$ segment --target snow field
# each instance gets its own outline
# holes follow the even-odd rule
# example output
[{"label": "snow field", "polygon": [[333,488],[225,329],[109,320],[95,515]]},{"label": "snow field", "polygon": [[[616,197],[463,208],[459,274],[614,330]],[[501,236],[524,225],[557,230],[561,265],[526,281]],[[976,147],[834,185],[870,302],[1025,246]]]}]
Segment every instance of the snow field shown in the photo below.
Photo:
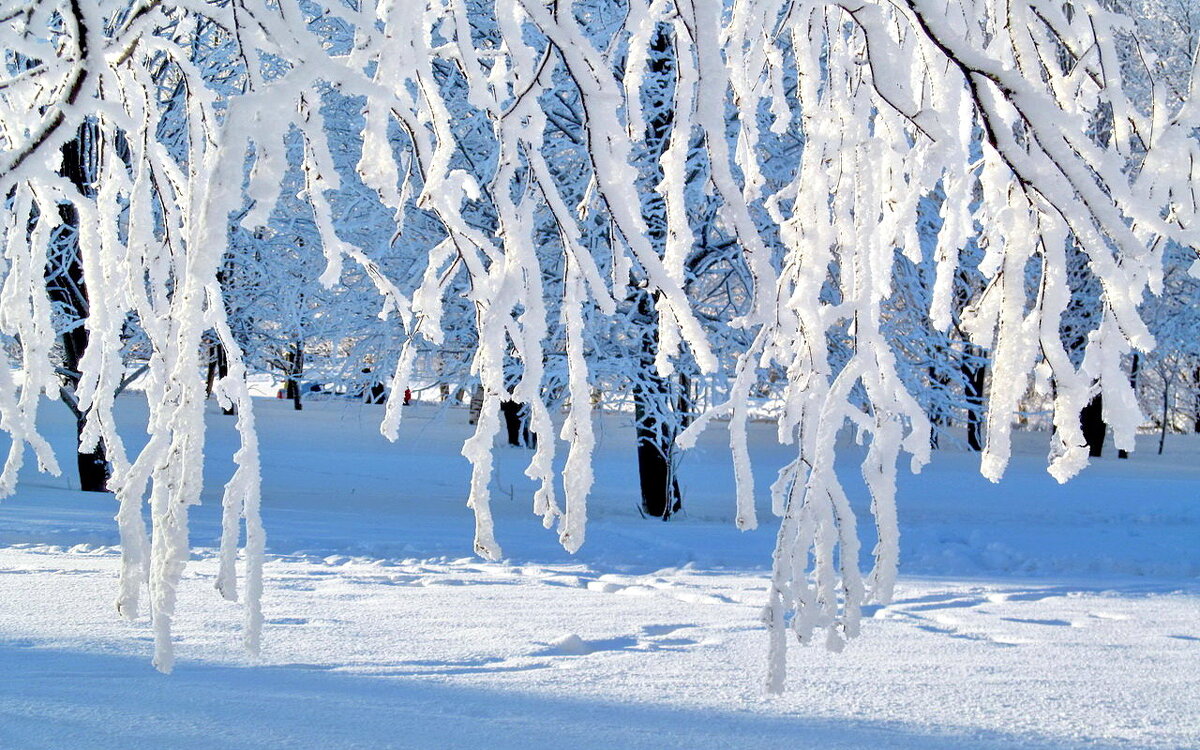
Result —
[{"label": "snow field", "polygon": [[240,609],[209,601],[217,564],[211,556],[194,561],[184,579],[175,675],[159,676],[147,664],[151,638],[144,625],[114,619],[109,606],[118,562],[112,553],[29,548],[0,550],[0,594],[9,605],[0,615],[7,675],[0,681],[0,745],[17,748],[61,747],[69,737],[94,747],[142,747],[163,736],[171,747],[466,747],[485,740],[488,747],[769,747],[784,742],[826,747],[1186,747],[1196,744],[1197,689],[1197,597],[1157,587],[1108,591],[1075,586],[904,580],[896,604],[874,610],[863,639],[839,656],[816,649],[792,649],[789,693],[778,699],[763,696],[762,575],[667,570],[641,577],[599,574],[580,565],[518,566],[463,560],[367,561],[275,558],[268,562],[264,656],[250,664],[236,646]]},{"label": "snow field", "polygon": [[[240,648],[242,609],[216,596],[218,513],[215,493],[193,510],[191,542],[197,549],[180,585],[175,674],[163,677],[151,669],[152,633],[146,619],[126,623],[113,612],[119,558],[111,498],[71,492],[68,480],[26,474],[17,496],[0,505],[0,729],[1,748],[461,748],[707,748],[711,747],[934,748],[1174,748],[1200,745],[1200,588],[1197,584],[1197,444],[1181,436],[1166,457],[1138,453],[1129,462],[1105,459],[1065,487],[1046,476],[1037,436],[1021,436],[1010,477],[997,486],[978,477],[973,456],[944,449],[919,477],[901,477],[902,574],[893,605],[865,609],[864,635],[839,655],[816,648],[790,648],[788,693],[776,699],[765,696],[766,638],[760,619],[776,522],[760,507],[763,529],[744,533],[733,528],[732,471],[722,435],[705,436],[683,465],[689,511],[667,525],[637,517],[631,429],[619,414],[600,419],[589,540],[577,556],[567,555],[529,510],[530,484],[520,475],[530,452],[500,447],[493,490],[497,537],[507,556],[495,564],[472,557],[464,462],[456,450],[469,430],[461,411],[423,404],[410,408],[396,446],[377,437],[379,409],[335,401],[310,403],[299,415],[280,402],[256,401],[263,439],[264,515],[268,533],[262,658],[253,663]],[[228,422],[214,414],[205,473],[218,487],[234,438]],[[770,441],[770,425],[754,424],[749,439],[763,485],[787,452]],[[67,455],[71,427],[65,420],[50,432],[60,456]],[[135,425],[145,405],[134,395],[122,399],[121,414]]]}]

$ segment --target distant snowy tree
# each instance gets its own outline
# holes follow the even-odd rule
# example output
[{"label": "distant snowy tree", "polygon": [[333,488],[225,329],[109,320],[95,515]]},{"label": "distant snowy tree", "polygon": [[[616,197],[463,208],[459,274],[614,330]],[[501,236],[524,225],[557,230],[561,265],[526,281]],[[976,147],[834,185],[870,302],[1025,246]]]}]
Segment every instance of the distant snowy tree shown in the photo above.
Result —
[{"label": "distant snowy tree", "polygon": [[1143,407],[1159,429],[1158,453],[1163,452],[1167,432],[1178,431],[1200,432],[1200,339],[1196,336],[1200,328],[1200,278],[1188,274],[1188,265],[1195,260],[1191,252],[1174,243],[1166,248],[1161,292],[1147,298],[1142,307],[1142,314],[1156,339],[1157,345],[1150,353],[1139,355],[1135,385],[1138,389]]}]

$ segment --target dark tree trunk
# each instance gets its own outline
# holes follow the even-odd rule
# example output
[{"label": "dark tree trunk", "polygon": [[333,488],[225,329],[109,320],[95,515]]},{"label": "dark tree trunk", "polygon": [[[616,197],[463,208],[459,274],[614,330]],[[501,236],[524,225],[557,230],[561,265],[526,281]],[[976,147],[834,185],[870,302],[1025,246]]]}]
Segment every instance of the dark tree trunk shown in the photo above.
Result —
[{"label": "dark tree trunk", "polygon": [[294,410],[299,411],[303,409],[302,398],[298,381],[289,377],[285,383],[285,398],[293,401]]},{"label": "dark tree trunk", "polygon": [[525,405],[516,401],[506,400],[501,402],[500,407],[505,424],[508,444],[517,447],[535,447],[528,423],[528,412]]},{"label": "dark tree trunk", "polygon": [[[632,388],[635,411],[635,423],[642,512],[648,516],[667,520],[682,507],[682,498],[675,472],[675,440],[679,427],[679,402],[673,396],[670,382],[659,375],[655,363],[660,341],[655,301],[650,293],[632,278],[629,300],[635,307],[633,322],[640,330]],[[662,176],[658,158],[666,147],[674,116],[672,93],[675,72],[672,56],[672,41],[664,28],[660,27],[651,41],[647,72],[654,82],[649,88],[654,91],[645,133],[647,164],[656,183]],[[667,230],[665,206],[656,192],[650,190],[648,202],[643,206],[652,246],[661,253],[665,248]]]},{"label": "dark tree trunk", "polygon": [[[935,397],[930,407],[930,420],[932,427],[930,434],[930,447],[936,450],[939,446],[940,428],[949,426],[951,422],[950,417],[942,402]],[[951,379],[932,365],[927,368],[927,375],[932,388],[935,392],[947,390]]]},{"label": "dark tree trunk", "polygon": [[[386,402],[387,392],[386,386],[377,379],[374,378],[373,372],[374,368],[368,366],[360,370],[369,384],[364,387],[361,394],[364,403],[374,405],[382,404]],[[404,405],[408,405],[410,398],[410,392],[407,388],[404,393]]]},{"label": "dark tree trunk", "polygon": [[1193,382],[1195,386],[1194,395],[1194,410],[1195,408],[1193,427],[1195,433],[1200,434],[1200,367],[1197,367],[1193,374]]},{"label": "dark tree trunk", "polygon": [[[75,415],[77,428],[77,449],[82,447],[81,438],[87,416],[77,408],[74,393],[81,377],[79,363],[88,344],[89,335],[85,323],[88,313],[88,298],[83,276],[83,265],[78,237],[79,216],[75,207],[67,202],[59,205],[61,224],[55,247],[45,269],[46,290],[50,302],[66,323],[66,328],[60,336],[62,355],[60,378],[64,399]],[[84,196],[93,197],[96,193],[95,176],[98,170],[99,154],[98,129],[94,123],[86,122],[79,127],[76,137],[62,147],[63,160],[61,172]],[[99,439],[91,450],[78,453],[77,460],[80,490],[92,492],[107,492],[109,469],[104,442]]]},{"label": "dark tree trunk", "polygon": [[216,373],[216,362],[215,358],[214,345],[210,345],[209,350],[209,358],[207,366],[205,389],[206,399],[211,398],[214,393],[215,382],[217,378]]},{"label": "dark tree trunk", "polygon": [[469,405],[468,416],[468,424],[474,425],[477,424],[481,414],[484,400],[484,391],[482,385],[476,385],[472,393]]},{"label": "dark tree trunk", "polygon": [[521,424],[520,411],[521,403],[509,400],[501,401],[500,407],[501,413],[504,419],[507,435],[508,445],[520,447],[522,445],[521,440]]},{"label": "dark tree trunk", "polygon": [[[365,394],[365,401],[369,404],[381,404],[385,403],[387,394],[386,387],[383,383],[376,381],[370,385]],[[405,405],[409,404],[406,400]]]},{"label": "dark tree trunk", "polygon": [[640,400],[635,396],[635,418],[637,422],[637,452],[642,505],[642,512],[649,516],[666,520],[681,509],[682,501],[680,489],[673,467],[673,433],[668,423],[646,416],[646,406],[644,400]]},{"label": "dark tree trunk", "polygon": [[681,430],[686,430],[690,425],[692,420],[693,400],[691,389],[691,378],[686,374],[680,371],[678,379],[679,392],[676,405],[676,413],[678,416],[678,425]]},{"label": "dark tree trunk", "polygon": [[682,503],[680,488],[674,470],[674,454],[678,425],[674,418],[670,383],[658,374],[654,363],[658,345],[658,332],[654,322],[654,311],[652,297],[643,290],[638,290],[638,320],[643,322],[637,370],[633,387],[638,461],[642,512],[648,516],[666,519],[680,510]]},{"label": "dark tree trunk", "polygon": [[984,449],[984,391],[986,376],[986,366],[981,362],[981,358],[973,346],[967,345],[961,371],[963,378],[965,399],[967,403],[967,441],[970,448],[978,452]]},{"label": "dark tree trunk", "polygon": [[292,399],[294,410],[299,411],[303,409],[299,377],[303,370],[303,347],[299,344],[295,344],[289,350],[285,356],[288,366],[288,372],[285,384],[285,398]]},{"label": "dark tree trunk", "polygon": [[[1129,379],[1130,386],[1136,393],[1139,367],[1140,363],[1139,355],[1136,351],[1132,357]],[[1129,459],[1129,452],[1125,450],[1118,450],[1118,459]]]},{"label": "dark tree trunk", "polygon": [[1107,427],[1103,419],[1103,409],[1102,394],[1097,394],[1084,408],[1080,414],[1082,432],[1091,457],[1101,457]]},{"label": "dark tree trunk", "polygon": [[[207,372],[206,385],[206,396],[211,398],[216,381],[226,378],[228,374],[228,358],[224,347],[218,340],[210,345],[210,354]],[[231,405],[222,409],[222,414],[229,416],[236,414],[236,409]]]},{"label": "dark tree trunk", "polygon": [[1161,420],[1160,433],[1160,438],[1158,448],[1158,454],[1162,455],[1165,448],[1165,438],[1168,429],[1169,413],[1169,406],[1170,382],[1164,379]]},{"label": "dark tree trunk", "polygon": [[[106,454],[102,441],[95,450],[88,452],[77,452],[77,467],[80,486],[81,490],[89,492],[105,492],[109,490],[107,486],[110,475],[110,468],[106,458]],[[84,428],[84,420],[81,416],[77,418],[77,441]]]}]

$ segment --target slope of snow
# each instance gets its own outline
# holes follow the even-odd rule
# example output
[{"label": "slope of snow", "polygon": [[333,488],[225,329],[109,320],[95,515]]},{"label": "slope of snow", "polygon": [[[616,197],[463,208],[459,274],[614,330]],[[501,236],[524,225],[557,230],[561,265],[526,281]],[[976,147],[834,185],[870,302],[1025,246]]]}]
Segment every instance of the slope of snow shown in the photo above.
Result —
[{"label": "slope of snow", "polygon": [[[1169,437],[1167,454],[1104,459],[1064,487],[1044,472],[1044,435],[1022,435],[1009,477],[997,486],[979,478],[973,455],[939,450],[925,474],[901,479],[902,575],[895,604],[871,610],[864,635],[839,656],[814,649],[791,649],[789,693],[777,699],[763,696],[765,637],[758,623],[776,523],[745,534],[734,529],[730,462],[723,434],[708,434],[683,465],[688,514],[669,524],[639,519],[631,429],[619,414],[602,419],[588,542],[576,556],[566,555],[530,512],[525,450],[500,449],[493,505],[505,561],[488,564],[470,556],[472,520],[466,507],[467,463],[457,452],[469,430],[464,411],[423,404],[408,408],[397,445],[378,437],[379,408],[334,401],[309,403],[301,414],[282,402],[259,403],[269,558],[263,659],[251,664],[238,648],[241,610],[215,594],[219,483],[230,472],[231,421],[213,413],[206,503],[193,512],[194,557],[181,589],[176,673],[167,678],[150,668],[151,634],[146,622],[121,622],[112,610],[118,564],[112,499],[70,491],[71,480],[32,475],[0,510],[0,747],[344,748],[737,747],[1180,747],[1200,745],[1200,443],[1189,437]],[[789,453],[771,441],[771,425],[753,425],[751,446],[762,488]],[[64,408],[50,436],[67,464],[71,435]],[[132,394],[121,405],[132,426],[145,404]],[[848,483],[857,467],[841,467]]]}]

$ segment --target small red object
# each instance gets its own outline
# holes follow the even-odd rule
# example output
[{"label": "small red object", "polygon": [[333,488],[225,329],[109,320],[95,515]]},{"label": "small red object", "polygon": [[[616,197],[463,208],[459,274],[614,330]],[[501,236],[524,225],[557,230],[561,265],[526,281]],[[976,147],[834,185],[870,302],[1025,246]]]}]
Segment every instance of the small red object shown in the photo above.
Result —
[{"label": "small red object", "polygon": [[404,394],[403,405],[409,405],[412,397],[412,393],[410,389],[406,388]]}]

